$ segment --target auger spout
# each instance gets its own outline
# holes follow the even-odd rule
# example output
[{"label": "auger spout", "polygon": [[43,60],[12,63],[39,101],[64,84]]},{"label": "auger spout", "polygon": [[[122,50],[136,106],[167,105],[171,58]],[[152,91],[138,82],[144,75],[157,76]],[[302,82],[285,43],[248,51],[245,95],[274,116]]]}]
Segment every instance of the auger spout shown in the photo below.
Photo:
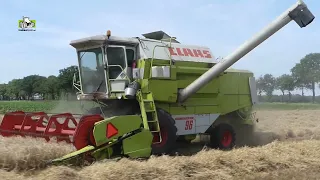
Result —
[{"label": "auger spout", "polygon": [[315,17],[309,10],[306,4],[301,0],[293,5],[284,12],[277,18],[267,26],[239,47],[232,53],[225,57],[223,61],[219,62],[193,82],[184,89],[180,90],[178,100],[179,102],[183,102],[193,94],[195,93],[204,86],[210,81],[218,76],[228,68],[232,66],[236,62],[264,41],[286,25],[292,20],[293,20],[302,28],[307,26],[313,21]]}]

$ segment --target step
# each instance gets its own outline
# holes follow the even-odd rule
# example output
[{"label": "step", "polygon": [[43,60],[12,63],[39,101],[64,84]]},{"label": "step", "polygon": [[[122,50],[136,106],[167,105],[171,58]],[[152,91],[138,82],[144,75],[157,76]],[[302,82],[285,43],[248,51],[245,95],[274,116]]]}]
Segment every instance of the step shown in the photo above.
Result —
[{"label": "step", "polygon": [[160,133],[160,131],[150,131],[153,133]]},{"label": "step", "polygon": [[157,120],[151,120],[153,121],[148,121],[146,122],[154,123],[159,122]]},{"label": "step", "polygon": [[154,112],[155,113],[157,111],[153,110],[145,110],[145,112]]}]

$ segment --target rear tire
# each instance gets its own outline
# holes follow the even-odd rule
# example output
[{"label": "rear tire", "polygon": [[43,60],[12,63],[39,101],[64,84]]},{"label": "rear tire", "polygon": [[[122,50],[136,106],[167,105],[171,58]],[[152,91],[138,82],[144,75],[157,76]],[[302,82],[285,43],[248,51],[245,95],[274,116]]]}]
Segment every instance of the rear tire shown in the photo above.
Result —
[{"label": "rear tire", "polygon": [[159,122],[162,139],[162,142],[158,144],[153,144],[152,147],[152,154],[155,155],[167,154],[171,152],[175,148],[177,136],[176,137],[177,129],[175,125],[175,121],[171,116],[170,114],[165,111],[161,109],[157,109],[157,114]]},{"label": "rear tire", "polygon": [[228,150],[232,149],[235,145],[235,140],[236,140],[235,136],[235,132],[232,126],[228,124],[222,123],[215,127],[210,135],[210,146],[213,148],[217,148],[223,150]]}]

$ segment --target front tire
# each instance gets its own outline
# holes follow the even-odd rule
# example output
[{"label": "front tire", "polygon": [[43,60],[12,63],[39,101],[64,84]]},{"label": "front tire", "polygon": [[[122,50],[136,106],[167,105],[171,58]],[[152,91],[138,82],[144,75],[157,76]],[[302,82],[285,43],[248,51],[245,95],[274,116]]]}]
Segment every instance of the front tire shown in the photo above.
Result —
[{"label": "front tire", "polygon": [[[170,114],[165,111],[161,109],[157,109],[157,114],[161,132],[162,142],[157,144],[153,144],[152,147],[152,154],[154,155],[169,154],[175,148],[177,136],[176,137],[177,129],[175,125],[175,121],[171,116]],[[158,138],[155,135],[154,140]]]}]

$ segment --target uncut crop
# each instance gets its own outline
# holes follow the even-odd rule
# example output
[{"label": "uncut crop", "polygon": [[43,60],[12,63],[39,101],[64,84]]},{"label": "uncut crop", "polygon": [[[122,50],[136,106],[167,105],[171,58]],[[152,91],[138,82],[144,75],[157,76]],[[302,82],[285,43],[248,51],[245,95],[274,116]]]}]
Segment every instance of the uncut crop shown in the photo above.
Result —
[{"label": "uncut crop", "polygon": [[3,114],[7,112],[14,111],[20,111],[20,110],[28,112],[39,111],[47,111],[53,109],[56,103],[52,102],[47,102],[41,101],[41,102],[23,101],[0,101],[0,113]]},{"label": "uncut crop", "polygon": [[89,109],[95,106],[92,102],[85,102],[81,104],[85,106],[82,109],[80,102],[78,101],[0,101],[0,114],[3,114],[9,112],[15,111],[36,112],[42,111],[50,113],[63,113],[67,112],[74,113],[83,113],[84,111]]}]

